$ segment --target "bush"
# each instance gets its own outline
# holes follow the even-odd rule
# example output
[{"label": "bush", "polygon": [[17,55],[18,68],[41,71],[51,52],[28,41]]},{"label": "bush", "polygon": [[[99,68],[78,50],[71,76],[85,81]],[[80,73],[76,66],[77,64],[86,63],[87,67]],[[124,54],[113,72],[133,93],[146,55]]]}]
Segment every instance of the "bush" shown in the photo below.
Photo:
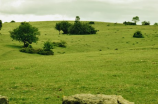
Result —
[{"label": "bush", "polygon": [[150,22],[148,21],[144,21],[143,20],[142,25],[150,25]]},{"label": "bush", "polygon": [[136,25],[136,23],[130,22],[125,22],[127,21],[123,22],[123,24],[128,25]]},{"label": "bush", "polygon": [[156,25],[157,27],[158,23],[154,23],[155,27]]},{"label": "bush", "polygon": [[87,23],[76,22],[78,23],[74,23],[74,25],[72,25],[69,29],[69,33],[72,34],[96,34],[97,30],[96,30],[91,26]]},{"label": "bush", "polygon": [[20,52],[30,53],[34,54],[32,53],[37,53],[35,52],[37,51],[32,48],[26,47],[28,48],[24,48],[20,49]]},{"label": "bush", "polygon": [[43,50],[44,49],[45,51],[49,51],[54,48],[53,47],[53,46],[51,42],[50,41],[46,41],[44,44]]},{"label": "bush", "polygon": [[89,24],[96,24],[92,21],[90,21]]},{"label": "bush", "polygon": [[37,53],[43,55],[54,55],[54,52],[51,50],[47,51],[42,49],[38,49]]},{"label": "bush", "polygon": [[133,36],[135,38],[144,38],[141,32],[142,31],[136,31]]},{"label": "bush", "polygon": [[35,54],[33,53],[44,55],[54,55],[54,52],[51,50],[47,51],[43,49],[38,49],[36,50],[32,48],[27,48],[29,47],[20,49],[20,52],[28,53]]},{"label": "bush", "polygon": [[67,43],[65,41],[61,40],[60,42],[53,42],[52,45],[58,47],[64,47],[65,48]]}]

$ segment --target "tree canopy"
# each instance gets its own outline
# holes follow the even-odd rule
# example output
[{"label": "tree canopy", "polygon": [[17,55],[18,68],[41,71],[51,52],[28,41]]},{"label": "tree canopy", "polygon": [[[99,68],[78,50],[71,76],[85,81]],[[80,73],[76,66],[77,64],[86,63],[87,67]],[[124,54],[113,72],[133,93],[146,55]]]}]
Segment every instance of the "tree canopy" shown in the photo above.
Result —
[{"label": "tree canopy", "polygon": [[80,17],[78,16],[76,16],[75,22],[79,22],[80,21]]},{"label": "tree canopy", "polygon": [[150,25],[150,21],[144,21],[143,20],[142,25]]},{"label": "tree canopy", "polygon": [[133,16],[132,22],[133,20],[136,24],[139,20],[140,21],[138,16],[134,17]]},{"label": "tree canopy", "polygon": [[10,37],[14,40],[20,41],[24,43],[24,47],[28,47],[29,44],[32,44],[32,42],[37,42],[38,40],[37,34],[38,35],[40,35],[40,31],[39,33],[38,28],[34,27],[28,23],[26,22],[22,22],[19,27],[16,28],[12,31],[10,31]]},{"label": "tree canopy", "polygon": [[63,34],[68,34],[69,33],[68,30],[71,25],[72,24],[67,21],[63,21],[59,23],[56,23],[56,24],[55,28],[59,31],[59,35],[61,30],[63,31]]}]

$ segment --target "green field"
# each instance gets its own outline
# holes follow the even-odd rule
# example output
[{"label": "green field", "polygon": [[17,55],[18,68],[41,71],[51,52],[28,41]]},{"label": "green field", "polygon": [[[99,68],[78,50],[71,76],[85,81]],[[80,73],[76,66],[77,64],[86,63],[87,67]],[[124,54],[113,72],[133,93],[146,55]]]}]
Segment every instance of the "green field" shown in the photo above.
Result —
[{"label": "green field", "polygon": [[[1,31],[0,38],[0,95],[6,96],[9,98],[10,104],[61,104],[63,96],[66,96],[83,93],[99,94],[112,95],[122,95],[126,99],[137,104],[157,104],[158,102],[158,41],[158,26],[127,26],[120,24],[97,22],[93,25],[99,31],[94,35],[59,35],[59,32],[54,28],[57,21],[48,21],[44,22],[31,22],[29,23],[38,28],[41,33],[38,43],[34,43],[31,45],[35,48],[42,48],[44,42],[48,40],[53,42],[63,40],[67,42],[67,48],[57,48],[53,49],[55,54],[50,56],[46,56],[35,54],[31,54],[23,53],[19,52],[23,44],[22,42],[14,41],[10,38],[9,32],[20,25],[20,23],[4,23]],[[135,31],[141,30],[145,38],[134,38],[132,37]]]}]

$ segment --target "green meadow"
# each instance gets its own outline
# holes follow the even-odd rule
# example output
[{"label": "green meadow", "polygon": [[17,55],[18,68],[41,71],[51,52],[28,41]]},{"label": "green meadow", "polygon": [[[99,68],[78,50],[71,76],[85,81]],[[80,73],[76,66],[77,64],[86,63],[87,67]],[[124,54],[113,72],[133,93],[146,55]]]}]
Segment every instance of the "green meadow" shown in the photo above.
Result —
[{"label": "green meadow", "polygon": [[[3,23],[2,31],[1,29],[0,32],[0,95],[7,96],[9,99],[10,104],[62,104],[62,97],[77,94],[87,93],[94,94],[117,95],[122,95],[126,99],[137,104],[158,104],[158,26],[126,26],[122,24],[118,24],[101,22],[96,22],[92,26],[99,30],[97,34],[91,35],[66,35],[60,34],[55,28],[55,24],[60,21],[45,21],[43,22],[30,22],[30,24],[38,28],[41,33],[39,37],[39,41],[32,44],[33,48],[42,48],[44,43],[48,40],[52,42],[60,41],[61,40],[66,41],[68,47],[62,48],[57,47],[53,49],[55,55],[50,55],[46,56],[44,55],[23,53],[19,51],[22,48],[23,44],[22,42],[14,41],[10,38],[9,32],[20,25],[20,23]],[[139,29],[143,34],[145,38],[133,38],[133,33]]]}]

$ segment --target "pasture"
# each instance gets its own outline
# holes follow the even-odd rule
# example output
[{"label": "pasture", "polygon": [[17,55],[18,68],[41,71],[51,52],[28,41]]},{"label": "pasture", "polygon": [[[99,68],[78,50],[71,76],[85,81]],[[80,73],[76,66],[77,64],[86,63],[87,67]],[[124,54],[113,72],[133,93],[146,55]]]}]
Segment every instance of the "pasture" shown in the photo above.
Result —
[{"label": "pasture", "polygon": [[[20,53],[19,51],[23,44],[22,42],[14,41],[10,38],[9,32],[20,25],[20,23],[4,23],[2,28],[0,36],[0,95],[6,96],[9,98],[10,104],[61,104],[63,96],[66,96],[83,93],[99,94],[112,95],[122,95],[126,99],[137,104],[158,104],[158,43],[158,26],[126,26],[122,24],[107,23],[101,22],[96,22],[92,26],[99,30],[96,35],[59,35],[59,32],[54,28],[57,21],[45,21],[41,22],[31,22],[29,23],[38,28],[41,33],[38,43],[34,43],[31,45],[35,48],[42,48],[44,42],[48,40],[52,41],[58,41],[63,40],[67,42],[67,48],[60,48],[58,47],[53,50],[55,54],[51,56],[46,56],[35,54]],[[133,38],[133,33],[138,30],[142,31],[145,38]]]}]

